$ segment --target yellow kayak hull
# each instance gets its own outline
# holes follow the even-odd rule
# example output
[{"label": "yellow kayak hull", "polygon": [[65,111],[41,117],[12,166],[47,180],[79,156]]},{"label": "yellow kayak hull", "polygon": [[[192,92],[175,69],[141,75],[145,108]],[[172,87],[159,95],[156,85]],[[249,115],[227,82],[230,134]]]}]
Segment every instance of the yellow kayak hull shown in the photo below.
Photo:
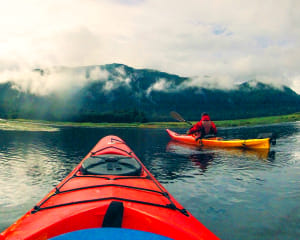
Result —
[{"label": "yellow kayak hull", "polygon": [[210,138],[206,138],[200,139],[196,141],[195,136],[193,135],[179,134],[175,132],[168,129],[166,129],[167,132],[171,138],[172,139],[179,142],[200,146],[214,147],[231,148],[239,148],[260,149],[269,149],[270,147],[270,138],[254,139],[237,139],[225,140],[222,138],[218,137]]}]

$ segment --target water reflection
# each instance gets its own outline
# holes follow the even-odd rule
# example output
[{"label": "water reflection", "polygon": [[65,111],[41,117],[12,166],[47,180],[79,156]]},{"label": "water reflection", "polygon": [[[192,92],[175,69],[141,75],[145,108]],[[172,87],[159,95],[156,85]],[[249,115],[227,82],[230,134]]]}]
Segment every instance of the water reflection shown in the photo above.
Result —
[{"label": "water reflection", "polygon": [[171,141],[167,144],[166,151],[172,153],[188,158],[195,166],[199,167],[202,171],[206,171],[211,162],[213,161],[215,153],[212,151],[206,151],[199,147],[182,143],[180,143],[175,141]]},{"label": "water reflection", "polygon": [[166,151],[169,152],[175,153],[180,155],[185,154],[189,154],[192,160],[200,162],[207,162],[212,161],[216,152],[223,152],[230,155],[238,157],[246,157],[244,156],[251,157],[251,156],[255,159],[259,159],[263,160],[274,161],[275,159],[275,152],[274,150],[270,151],[270,149],[253,149],[231,148],[221,148],[203,147],[195,146],[188,144],[182,143],[175,141],[171,141],[167,144]]},{"label": "water reflection", "polygon": [[200,154],[193,154],[189,156],[189,159],[198,167],[202,170],[205,171],[210,163],[211,162],[212,162],[214,158],[213,153],[204,153]]},{"label": "water reflection", "polygon": [[[78,148],[78,136],[71,141],[72,135],[69,131],[47,132],[24,132],[0,131],[0,183],[1,188],[0,203],[0,226],[2,229],[14,221],[29,209],[66,176],[79,161],[84,154],[83,153],[85,142],[79,144],[83,146]],[[65,140],[69,137],[69,141]]]},{"label": "water reflection", "polygon": [[[299,229],[299,208],[300,194],[299,190],[300,178],[300,153],[299,149],[300,139],[300,123],[293,123],[245,128],[219,128],[219,135],[228,138],[254,138],[263,132],[276,132],[278,137],[276,146],[271,146],[271,151],[235,149],[203,148],[171,141],[164,129],[127,129],[109,128],[105,129],[85,128],[64,128],[56,132],[24,132],[0,131],[0,231],[7,227],[28,210],[68,174],[102,137],[112,134],[121,137],[137,155],[151,172],[185,208],[191,211],[193,215],[222,239],[271,239],[278,238],[278,231],[284,218],[291,228],[287,228],[280,239],[297,239],[296,229]],[[182,129],[175,130],[183,133]]]}]

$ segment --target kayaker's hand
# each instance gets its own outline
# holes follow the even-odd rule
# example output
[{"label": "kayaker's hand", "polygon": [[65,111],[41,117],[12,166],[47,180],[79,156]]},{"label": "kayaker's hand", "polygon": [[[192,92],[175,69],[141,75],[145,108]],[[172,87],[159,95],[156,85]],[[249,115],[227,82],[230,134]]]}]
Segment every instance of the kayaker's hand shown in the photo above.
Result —
[{"label": "kayaker's hand", "polygon": [[187,129],[186,134],[189,135],[189,130],[188,131]]}]

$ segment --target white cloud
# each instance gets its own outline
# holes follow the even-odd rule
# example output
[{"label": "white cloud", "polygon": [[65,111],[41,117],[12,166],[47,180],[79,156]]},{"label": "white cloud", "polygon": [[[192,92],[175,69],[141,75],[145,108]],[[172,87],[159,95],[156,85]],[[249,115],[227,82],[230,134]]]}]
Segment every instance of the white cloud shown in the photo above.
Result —
[{"label": "white cloud", "polygon": [[168,82],[166,79],[162,78],[160,79],[159,79],[152,85],[146,90],[146,94],[148,95],[153,91],[166,91],[166,92],[174,90],[174,89],[171,88],[171,82]]},{"label": "white cloud", "polygon": [[95,67],[90,70],[90,76],[87,76],[85,70],[79,70],[60,68],[48,68],[44,70],[43,74],[40,73],[40,71],[35,71],[24,69],[12,70],[8,70],[0,72],[0,83],[9,82],[14,83],[17,88],[22,91],[28,91],[35,94],[41,95],[45,95],[51,93],[61,93],[65,94],[70,93],[75,91],[89,82],[97,80],[105,80],[108,78],[108,74],[106,71],[102,71],[99,67]]},{"label": "white cloud", "polygon": [[[193,81],[196,84],[201,84],[205,74],[211,76],[211,81],[220,82],[225,86],[231,86],[235,81],[255,79],[270,79],[277,83],[284,83],[300,93],[295,76],[299,76],[300,48],[300,2],[296,0],[261,1],[231,0],[189,0],[183,1],[163,0],[101,0],[47,0],[43,1],[33,0],[22,1],[13,0],[2,2],[0,10],[0,72],[17,69],[30,69],[38,67],[97,65],[118,62],[139,68],[150,68],[186,76],[196,76]],[[51,84],[47,83],[49,89],[53,88]]]},{"label": "white cloud", "polygon": [[236,83],[232,77],[224,74],[225,75],[216,75],[210,76],[206,75],[201,77],[197,77],[191,78],[191,81],[186,81],[182,84],[182,88],[190,87],[195,86],[207,88],[222,89],[231,89],[235,87],[236,87]]},{"label": "white cloud", "polygon": [[205,75],[206,76],[198,77],[192,77],[184,81],[179,84],[175,84],[163,78],[157,79],[155,83],[150,86],[146,91],[147,95],[151,94],[152,91],[173,92],[180,91],[190,87],[202,87],[206,88],[223,89],[231,89],[237,86],[233,80],[230,76],[223,75],[223,76],[217,75],[219,76],[213,76],[213,77]]},{"label": "white cloud", "polygon": [[296,91],[298,93],[300,93],[300,74],[296,76],[295,76],[290,79],[291,83],[290,87]]},{"label": "white cloud", "polygon": [[125,86],[130,88],[131,87],[130,82],[131,82],[131,78],[128,76],[127,76],[124,66],[120,66],[115,69],[116,71],[117,72],[112,74],[114,75],[107,81],[107,77],[106,80],[104,77],[103,79],[105,82],[104,87],[103,89],[108,92],[119,87],[120,86]]}]

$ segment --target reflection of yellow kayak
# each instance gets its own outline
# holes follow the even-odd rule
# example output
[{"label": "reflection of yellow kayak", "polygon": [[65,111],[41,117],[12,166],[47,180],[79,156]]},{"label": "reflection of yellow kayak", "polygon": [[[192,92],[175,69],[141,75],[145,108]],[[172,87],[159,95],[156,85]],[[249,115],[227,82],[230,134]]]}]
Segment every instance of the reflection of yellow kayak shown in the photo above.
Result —
[{"label": "reflection of yellow kayak", "polygon": [[[238,157],[245,156],[252,156],[259,159],[266,159],[268,158],[270,153],[270,149],[264,148],[248,148],[250,149],[244,148],[225,148],[222,150],[227,152],[231,155],[240,156]],[[177,147],[187,148],[191,150],[199,150],[199,146],[184,143],[172,140],[167,144],[166,150],[169,152],[175,151]],[[213,155],[215,152],[209,152],[205,154],[209,154]],[[202,147],[200,148],[204,150],[206,146]],[[210,147],[205,149],[208,149],[213,149]]]},{"label": "reflection of yellow kayak", "polygon": [[207,138],[200,139],[196,141],[194,135],[179,134],[168,129],[166,129],[166,130],[171,138],[176,141],[189,144],[200,146],[216,147],[233,148],[252,148],[269,149],[270,147],[270,138],[254,139],[249,139],[243,140],[244,139],[239,139],[223,140],[225,139],[219,137]]}]

